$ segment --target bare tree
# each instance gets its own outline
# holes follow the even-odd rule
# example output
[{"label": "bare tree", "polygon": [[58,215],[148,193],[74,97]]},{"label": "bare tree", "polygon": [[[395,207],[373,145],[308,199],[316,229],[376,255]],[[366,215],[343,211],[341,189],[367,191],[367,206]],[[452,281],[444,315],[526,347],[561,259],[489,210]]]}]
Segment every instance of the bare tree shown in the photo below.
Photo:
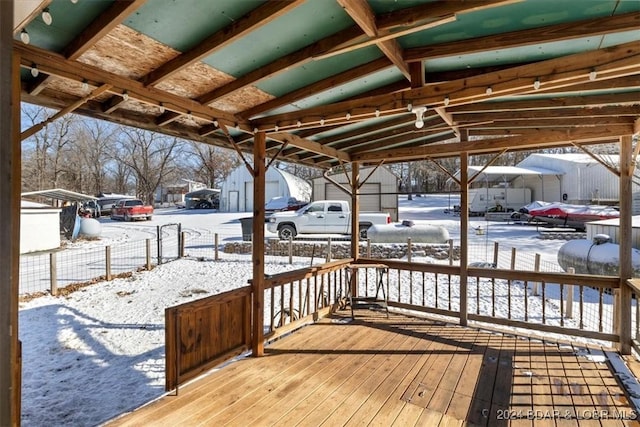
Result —
[{"label": "bare tree", "polygon": [[81,120],[83,126],[79,127],[76,138],[75,144],[78,150],[84,171],[83,186],[89,193],[98,194],[106,190],[104,187],[108,170],[107,163],[110,158],[110,153],[115,142],[115,136],[120,127],[102,121],[92,120]]},{"label": "bare tree", "polygon": [[136,184],[136,191],[139,197],[147,203],[153,203],[155,199],[155,190],[165,181],[163,181],[172,171],[175,166],[174,160],[176,149],[180,144],[180,139],[133,128],[122,127],[122,132],[117,144],[117,149],[120,156],[119,160],[132,170]]},{"label": "bare tree", "polygon": [[216,188],[225,180],[232,170],[240,165],[240,161],[236,153],[230,150],[216,147],[203,143],[193,142],[190,145],[190,152],[193,163],[193,178],[198,181],[204,182],[209,188]]}]

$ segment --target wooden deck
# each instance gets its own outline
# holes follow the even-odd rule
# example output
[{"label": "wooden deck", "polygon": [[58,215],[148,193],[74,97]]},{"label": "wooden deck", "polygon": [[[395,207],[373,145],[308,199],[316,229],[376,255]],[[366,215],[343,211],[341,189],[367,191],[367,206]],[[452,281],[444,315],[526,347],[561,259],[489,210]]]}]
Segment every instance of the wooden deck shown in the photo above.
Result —
[{"label": "wooden deck", "polygon": [[356,311],[356,321],[350,321],[348,309],[331,318],[306,327],[266,346],[266,357],[242,359],[180,388],[177,395],[169,395],[111,422],[109,426],[147,426],[296,425],[456,426],[460,425],[487,426],[640,426],[638,422],[622,418],[633,418],[635,413],[608,365],[592,360],[584,349],[492,333],[428,320],[411,318],[392,313],[389,319],[383,313],[365,309]]}]

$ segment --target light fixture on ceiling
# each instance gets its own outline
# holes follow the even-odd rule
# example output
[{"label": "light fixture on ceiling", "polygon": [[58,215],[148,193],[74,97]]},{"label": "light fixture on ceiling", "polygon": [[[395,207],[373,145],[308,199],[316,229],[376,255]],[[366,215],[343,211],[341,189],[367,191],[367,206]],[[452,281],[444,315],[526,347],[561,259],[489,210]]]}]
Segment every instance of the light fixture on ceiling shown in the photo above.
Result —
[{"label": "light fixture on ceiling", "polygon": [[325,122],[325,120],[326,119],[322,118],[320,120],[320,125],[323,126],[324,126]]},{"label": "light fixture on ceiling", "polygon": [[276,124],[274,128],[275,132],[278,132],[279,130],[279,126]]},{"label": "light fixture on ceiling", "polygon": [[347,111],[345,118],[346,116],[346,120],[350,120],[351,118],[351,114],[348,112]]},{"label": "light fixture on ceiling", "polygon": [[445,95],[444,101],[444,105],[445,107],[449,105],[450,103],[450,99],[448,95],[446,97]]},{"label": "light fixture on ceiling", "polygon": [[30,42],[30,38],[29,34],[26,29],[22,29],[20,35],[20,37],[21,41],[25,44],[29,44]]},{"label": "light fixture on ceiling", "polygon": [[42,12],[41,15],[42,19],[46,25],[51,25],[52,23],[52,16],[49,10],[49,8],[45,8]]},{"label": "light fixture on ceiling", "polygon": [[217,127],[219,126],[219,122],[216,120],[214,120],[213,123],[214,126]]},{"label": "light fixture on ceiling", "polygon": [[129,99],[129,95],[127,91],[124,91],[122,95],[122,99],[125,101],[127,101]]},{"label": "light fixture on ceiling", "polygon": [[415,126],[419,129],[423,127],[424,127],[424,122],[423,115],[427,110],[427,108],[423,106],[424,107],[418,107],[414,108],[411,110],[416,116]]},{"label": "light fixture on ceiling", "polygon": [[253,132],[254,134],[259,132],[259,131],[258,127],[254,127]]},{"label": "light fixture on ceiling", "polygon": [[82,83],[82,89],[83,91],[87,91],[89,87],[88,82],[85,78]]},{"label": "light fixture on ceiling", "polygon": [[296,124],[296,125],[298,128],[302,126],[302,123],[299,119]]},{"label": "light fixture on ceiling", "polygon": [[165,111],[165,108],[163,103],[160,103],[159,106],[159,110],[162,115]]},{"label": "light fixture on ceiling", "polygon": [[31,68],[31,75],[34,77],[38,77],[39,73],[39,71],[36,64],[34,63]]},{"label": "light fixture on ceiling", "polygon": [[238,130],[240,130],[240,124],[238,123],[235,124],[235,129]]},{"label": "light fixture on ceiling", "polygon": [[536,90],[539,90],[541,86],[541,83],[539,78],[536,78],[533,84],[533,88]]},{"label": "light fixture on ceiling", "polygon": [[485,91],[486,95],[491,95],[493,92],[492,87],[490,86],[488,86]]},{"label": "light fixture on ceiling", "polygon": [[412,103],[408,103],[407,108],[407,110],[411,112],[413,111],[413,107]]},{"label": "light fixture on ceiling", "polygon": [[595,81],[597,77],[597,73],[595,69],[592,69],[589,74],[589,80],[591,81]]},{"label": "light fixture on ceiling", "polygon": [[77,4],[78,2],[78,0],[69,0],[72,2],[70,3]]},{"label": "light fixture on ceiling", "polygon": [[375,117],[380,117],[380,111],[381,110],[377,109],[375,111]]}]

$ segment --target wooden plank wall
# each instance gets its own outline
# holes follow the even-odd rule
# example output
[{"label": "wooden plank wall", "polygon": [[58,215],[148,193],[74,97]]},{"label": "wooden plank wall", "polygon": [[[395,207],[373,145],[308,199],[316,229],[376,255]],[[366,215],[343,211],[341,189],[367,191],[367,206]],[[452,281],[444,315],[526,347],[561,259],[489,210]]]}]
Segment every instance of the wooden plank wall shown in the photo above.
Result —
[{"label": "wooden plank wall", "polygon": [[165,313],[166,377],[166,390],[176,389],[178,385],[196,376],[210,368],[247,350],[251,345],[251,286],[243,288],[177,306],[166,308]]}]

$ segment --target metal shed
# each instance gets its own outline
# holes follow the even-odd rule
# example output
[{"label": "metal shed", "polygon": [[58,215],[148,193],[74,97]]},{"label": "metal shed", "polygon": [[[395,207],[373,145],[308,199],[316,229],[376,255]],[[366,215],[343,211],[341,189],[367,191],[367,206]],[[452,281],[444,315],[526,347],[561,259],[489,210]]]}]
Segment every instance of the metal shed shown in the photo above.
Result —
[{"label": "metal shed", "polygon": [[[254,178],[249,172],[245,166],[242,165],[232,171],[222,185],[220,203],[220,210],[223,212],[248,212],[253,210],[253,192]],[[294,197],[300,200],[309,201],[311,197],[311,185],[301,178],[280,169],[272,167],[267,170],[266,174],[265,203],[272,198],[280,196],[289,197]]]},{"label": "metal shed", "polygon": [[[387,168],[383,166],[376,168],[361,168],[360,173],[361,179],[368,178],[361,188],[360,204],[362,211],[379,212],[386,212],[390,214],[393,221],[398,221],[398,202],[397,191],[399,178]],[[342,190],[337,186],[323,177],[313,179],[313,200],[323,200],[327,199],[340,200],[345,200],[351,203],[351,196]],[[341,172],[330,175],[331,179],[349,188],[349,181],[346,174]]]},{"label": "metal shed", "polygon": [[[542,167],[558,171],[559,180],[551,187],[552,181],[545,181],[544,190],[541,184],[536,187],[536,192],[545,191],[545,201],[560,201],[573,204],[617,204],[619,200],[619,190],[618,177],[604,165],[585,153],[573,153],[557,154],[535,153],[520,162],[518,166],[525,167]],[[619,165],[619,155],[604,155],[603,161],[615,165]],[[637,184],[633,184],[633,193],[637,194],[640,190]],[[549,196],[555,193],[555,198]],[[637,210],[634,206],[634,214]]]}]

